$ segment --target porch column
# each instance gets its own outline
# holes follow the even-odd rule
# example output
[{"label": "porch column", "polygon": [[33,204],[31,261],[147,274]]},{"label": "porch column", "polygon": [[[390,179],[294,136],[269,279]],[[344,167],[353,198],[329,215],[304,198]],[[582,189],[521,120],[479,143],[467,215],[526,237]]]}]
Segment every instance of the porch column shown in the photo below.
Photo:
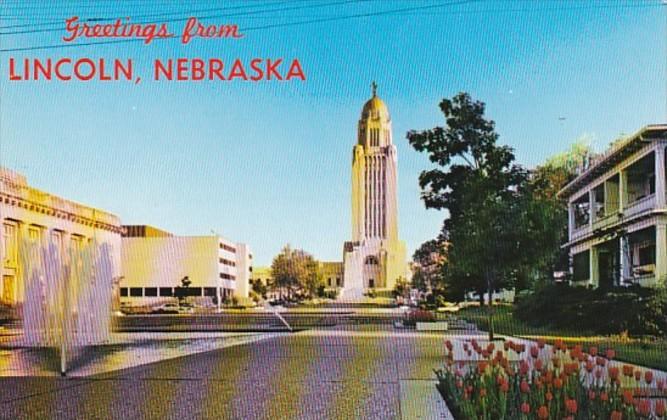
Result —
[{"label": "porch column", "polygon": [[667,222],[663,221],[659,221],[656,225],[656,254],[655,275],[656,285],[663,285],[667,284]]},{"label": "porch column", "polygon": [[589,226],[592,228],[596,214],[595,216],[595,197],[593,191],[593,189],[592,189],[588,191],[589,203]]},{"label": "porch column", "polygon": [[627,174],[625,170],[621,170],[619,173],[619,193],[618,197],[619,205],[619,212],[622,214],[627,203]]},{"label": "porch column", "polygon": [[589,283],[595,287],[599,287],[599,271],[598,254],[598,250],[596,246],[591,246],[590,251],[590,276]]},{"label": "porch column", "polygon": [[666,205],[665,176],[665,145],[661,143],[658,143],[658,147],[655,151],[655,181],[656,207],[660,209],[664,208]]},{"label": "porch column", "polygon": [[627,234],[620,236],[619,241],[620,255],[619,259],[620,263],[620,284],[623,285],[631,278],[631,265],[629,245],[629,240]]},{"label": "porch column", "polygon": [[568,202],[568,236],[569,240],[571,240],[575,227],[575,217],[574,206],[572,202]]}]

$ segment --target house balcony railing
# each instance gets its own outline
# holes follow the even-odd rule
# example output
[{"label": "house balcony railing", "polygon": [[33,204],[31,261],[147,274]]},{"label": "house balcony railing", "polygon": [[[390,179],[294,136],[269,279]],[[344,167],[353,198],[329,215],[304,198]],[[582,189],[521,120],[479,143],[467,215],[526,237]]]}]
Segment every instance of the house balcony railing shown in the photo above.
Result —
[{"label": "house balcony railing", "polygon": [[620,220],[620,215],[616,209],[608,214],[604,214],[603,216],[595,218],[593,222],[593,230],[597,230],[606,228],[616,223]]},{"label": "house balcony railing", "polygon": [[655,194],[651,194],[638,199],[631,202],[626,205],[623,211],[623,217],[629,217],[652,210],[656,204],[656,199]]}]

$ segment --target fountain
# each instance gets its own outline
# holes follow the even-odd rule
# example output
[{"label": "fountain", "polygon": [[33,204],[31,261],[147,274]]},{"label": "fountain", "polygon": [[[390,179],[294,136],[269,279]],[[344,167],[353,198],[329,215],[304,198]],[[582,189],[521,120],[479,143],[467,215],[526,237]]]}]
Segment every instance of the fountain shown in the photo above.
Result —
[{"label": "fountain", "polygon": [[28,240],[20,242],[22,277],[25,292],[22,312],[23,332],[19,345],[29,347],[44,347],[57,349],[60,355],[60,374],[66,374],[68,364],[81,355],[84,349],[89,346],[108,342],[111,330],[111,318],[113,265],[111,244],[99,244],[93,239],[87,243],[70,247],[67,252],[61,252],[58,244],[51,242],[45,245]]}]

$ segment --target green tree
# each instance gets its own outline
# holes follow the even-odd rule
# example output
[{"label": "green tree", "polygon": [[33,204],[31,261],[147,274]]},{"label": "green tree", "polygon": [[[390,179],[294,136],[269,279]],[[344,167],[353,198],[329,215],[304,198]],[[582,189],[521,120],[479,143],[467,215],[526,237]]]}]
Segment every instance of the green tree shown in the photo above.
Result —
[{"label": "green tree", "polygon": [[[482,305],[484,292],[490,293],[504,285],[525,259],[523,254],[529,246],[523,224],[526,210],[524,196],[529,173],[515,163],[513,151],[510,147],[497,144],[498,137],[494,122],[484,117],[485,104],[474,100],[466,93],[461,93],[450,99],[444,99],[439,106],[445,117],[447,127],[436,127],[429,130],[407,132],[408,141],[417,151],[425,152],[437,167],[421,172],[419,179],[423,200],[427,208],[448,210],[449,217],[445,219],[441,237],[448,245],[447,261],[445,271],[447,283],[455,288],[473,290],[479,293]],[[490,337],[493,338],[493,327],[490,321]],[[491,309],[489,315],[492,321]]]},{"label": "green tree", "polygon": [[321,275],[318,262],[311,255],[304,251],[299,249],[293,249],[287,244],[273,260],[271,268],[273,282],[271,286],[273,290],[277,290],[282,294],[284,291],[288,297],[293,298],[297,297],[297,293],[311,297],[315,294],[322,281]]},{"label": "green tree", "polygon": [[565,151],[557,154],[546,160],[544,164],[537,166],[531,173],[529,184],[531,201],[527,204],[531,207],[527,213],[529,226],[535,241],[540,247],[534,247],[529,263],[524,266],[523,275],[544,282],[550,282],[555,271],[567,271],[568,261],[567,251],[561,248],[562,243],[567,242],[567,202],[558,196],[558,192],[576,177],[582,167],[586,166],[595,156],[590,144],[586,138],[580,138]]},{"label": "green tree", "polygon": [[434,293],[438,295],[444,294],[445,290],[443,278],[443,267],[446,257],[446,246],[445,242],[439,239],[435,239],[424,242],[414,253],[413,258],[414,265],[413,269],[412,286],[421,292],[427,294]]},{"label": "green tree", "polygon": [[251,279],[251,282],[250,280],[252,290],[255,294],[263,299],[266,299],[267,291],[267,286],[259,279]]},{"label": "green tree", "polygon": [[399,277],[396,281],[392,294],[396,298],[401,297],[405,298],[409,296],[410,290],[410,284],[404,277]]}]

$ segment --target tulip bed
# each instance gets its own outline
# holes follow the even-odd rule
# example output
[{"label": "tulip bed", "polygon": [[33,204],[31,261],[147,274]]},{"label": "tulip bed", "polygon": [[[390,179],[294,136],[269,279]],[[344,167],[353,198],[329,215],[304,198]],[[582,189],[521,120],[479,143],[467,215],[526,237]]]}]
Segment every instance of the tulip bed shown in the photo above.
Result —
[{"label": "tulip bed", "polygon": [[[569,348],[561,341],[557,341],[554,346],[548,346],[541,340],[527,348],[526,344],[506,340],[500,349],[493,342],[480,345],[475,339],[463,344],[463,351],[455,352],[453,343],[447,339],[445,343],[445,363],[443,368],[436,371],[438,387],[454,416],[458,419],[569,419],[666,419],[665,400],[666,394],[664,378],[654,378],[653,371],[610,362],[616,357],[613,348],[600,355],[594,346],[585,353],[580,345]],[[467,360],[455,360],[455,353]]]}]

